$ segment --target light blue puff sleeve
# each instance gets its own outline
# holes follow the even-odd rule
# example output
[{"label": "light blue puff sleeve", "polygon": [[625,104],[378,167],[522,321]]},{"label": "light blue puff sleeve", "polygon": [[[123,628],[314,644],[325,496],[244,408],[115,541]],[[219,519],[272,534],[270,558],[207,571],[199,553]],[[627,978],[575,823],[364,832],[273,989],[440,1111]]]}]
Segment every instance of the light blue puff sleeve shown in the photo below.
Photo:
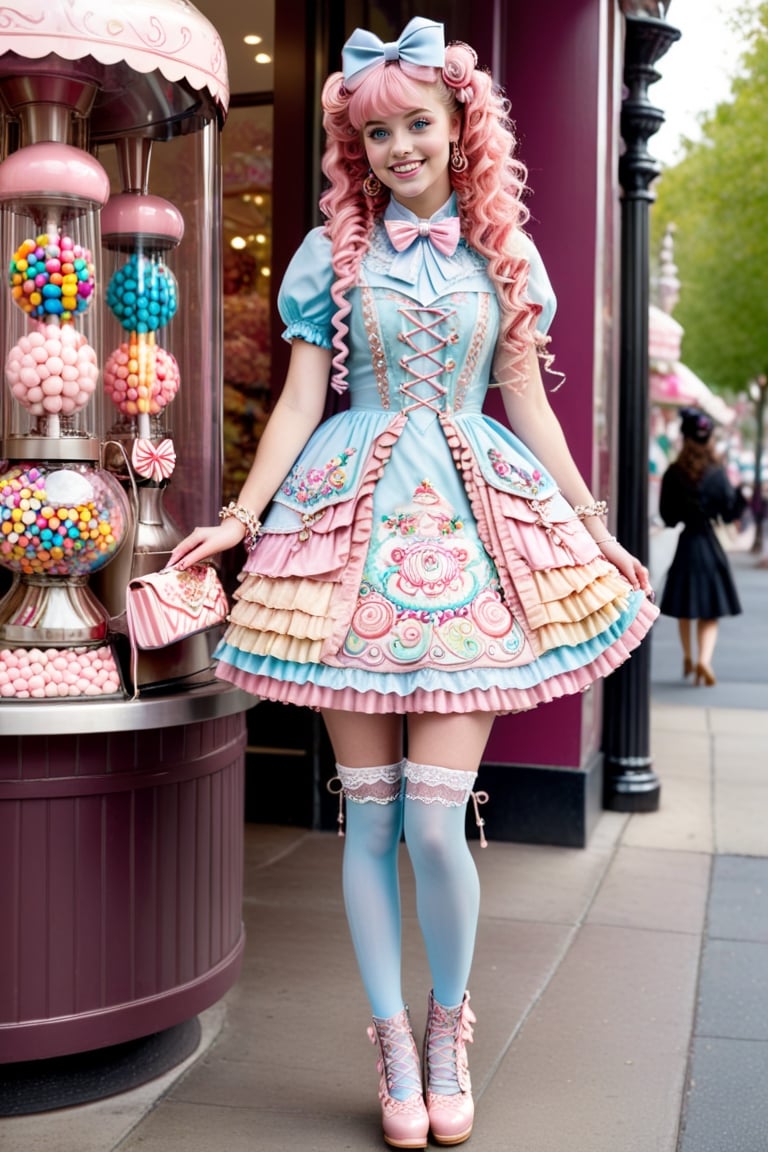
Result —
[{"label": "light blue puff sleeve", "polygon": [[286,326],[282,337],[289,342],[295,338],[331,350],[333,330],[331,321],[336,309],[330,293],[333,280],[330,239],[324,234],[322,227],[318,227],[309,232],[289,263],[278,294],[277,303],[280,315]]},{"label": "light blue puff sleeve", "polygon": [[540,305],[542,309],[536,324],[537,331],[546,335],[556,312],[557,300],[544,264],[538,251],[532,240],[522,233],[518,233],[516,240],[517,251],[530,263],[526,296],[532,301]]}]

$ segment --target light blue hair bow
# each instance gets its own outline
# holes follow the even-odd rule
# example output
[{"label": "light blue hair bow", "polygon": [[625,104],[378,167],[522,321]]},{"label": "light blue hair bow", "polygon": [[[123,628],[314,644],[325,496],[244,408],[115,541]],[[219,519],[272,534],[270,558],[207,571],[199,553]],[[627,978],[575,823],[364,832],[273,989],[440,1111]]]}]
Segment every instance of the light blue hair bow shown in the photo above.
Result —
[{"label": "light blue hair bow", "polygon": [[445,50],[443,24],[420,17],[415,17],[408,23],[398,40],[386,43],[373,33],[359,28],[354,31],[342,49],[342,66],[345,86],[349,87],[352,80],[356,83],[362,78],[361,74],[373,66],[382,62],[401,60],[412,64],[442,68],[445,60]]}]

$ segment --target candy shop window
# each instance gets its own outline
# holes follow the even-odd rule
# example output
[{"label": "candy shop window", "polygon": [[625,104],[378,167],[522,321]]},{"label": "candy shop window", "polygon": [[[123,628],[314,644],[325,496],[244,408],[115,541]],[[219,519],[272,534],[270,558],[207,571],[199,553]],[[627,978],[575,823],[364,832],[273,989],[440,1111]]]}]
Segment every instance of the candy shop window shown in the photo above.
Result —
[{"label": "candy shop window", "polygon": [[270,285],[272,242],[272,104],[239,106],[235,96],[222,135],[223,271],[223,341],[224,461],[223,496],[225,503],[239,494],[269,410],[271,375],[270,330]]}]

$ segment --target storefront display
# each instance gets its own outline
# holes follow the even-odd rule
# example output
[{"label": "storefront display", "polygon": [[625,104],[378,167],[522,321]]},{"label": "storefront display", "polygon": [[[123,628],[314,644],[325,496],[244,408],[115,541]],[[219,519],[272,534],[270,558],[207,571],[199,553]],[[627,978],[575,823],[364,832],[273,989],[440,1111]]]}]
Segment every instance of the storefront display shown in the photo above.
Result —
[{"label": "storefront display", "polygon": [[[243,946],[240,912],[244,711],[253,701],[214,680],[210,654],[215,635],[202,633],[141,658],[133,678],[123,620],[128,580],[163,568],[174,544],[194,523],[212,520],[221,502],[222,358],[220,136],[228,105],[226,58],[216,30],[187,0],[125,0],[118,18],[81,0],[21,0],[6,15],[0,47],[0,112],[4,127],[0,157],[0,253],[8,274],[2,309],[0,433],[0,696],[0,868],[5,879],[0,895],[0,1063],[65,1054],[149,1034],[191,1016],[217,999],[236,978]],[[163,197],[150,188],[152,149],[165,150],[179,186]],[[91,959],[109,978],[93,980]]]}]

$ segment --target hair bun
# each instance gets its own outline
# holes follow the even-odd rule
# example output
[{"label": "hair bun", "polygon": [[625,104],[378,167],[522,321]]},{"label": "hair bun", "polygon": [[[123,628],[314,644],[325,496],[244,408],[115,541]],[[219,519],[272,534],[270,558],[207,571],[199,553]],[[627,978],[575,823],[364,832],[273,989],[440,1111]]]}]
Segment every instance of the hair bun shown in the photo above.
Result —
[{"label": "hair bun", "polygon": [[321,95],[321,105],[325,111],[331,114],[336,114],[345,112],[347,106],[348,94],[344,84],[343,74],[339,71],[329,75],[324,84]]},{"label": "hair bun", "polygon": [[474,98],[474,92],[470,82],[477,66],[477,55],[472,47],[465,43],[457,41],[449,44],[446,48],[446,54],[442,74],[445,83],[454,91],[457,98],[461,103],[468,103]]}]

